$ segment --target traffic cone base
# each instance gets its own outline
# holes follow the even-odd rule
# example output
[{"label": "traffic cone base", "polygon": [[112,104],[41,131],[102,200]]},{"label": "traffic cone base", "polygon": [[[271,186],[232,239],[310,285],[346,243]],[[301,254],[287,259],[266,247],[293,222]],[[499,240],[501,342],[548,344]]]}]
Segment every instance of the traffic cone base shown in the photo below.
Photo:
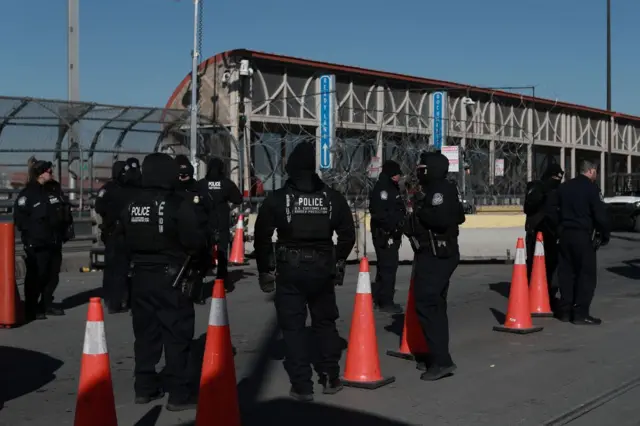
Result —
[{"label": "traffic cone base", "polygon": [[494,326],[494,331],[518,334],[529,334],[541,331],[543,327],[533,326],[531,319],[529,300],[529,287],[527,281],[526,258],[523,238],[518,238],[516,250],[516,255],[512,275],[507,313],[504,325]]},{"label": "traffic cone base", "polygon": [[396,377],[382,377],[379,359],[371,290],[371,284],[369,272],[369,264],[366,257],[361,260],[355,301],[354,312],[352,319],[346,358],[345,371],[341,379],[344,385],[350,387],[373,390],[394,382]]}]

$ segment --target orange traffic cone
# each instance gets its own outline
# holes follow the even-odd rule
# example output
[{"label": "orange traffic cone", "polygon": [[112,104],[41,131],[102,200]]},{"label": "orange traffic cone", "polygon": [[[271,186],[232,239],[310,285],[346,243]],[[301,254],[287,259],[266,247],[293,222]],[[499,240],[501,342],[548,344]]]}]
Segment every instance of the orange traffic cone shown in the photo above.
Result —
[{"label": "orange traffic cone", "polygon": [[100,298],[91,298],[89,304],[83,350],[74,424],[76,426],[117,426],[117,421],[109,358],[104,327],[104,315]]},{"label": "orange traffic cone", "polygon": [[213,290],[205,348],[201,379],[198,405],[196,417],[196,426],[212,425],[237,426],[241,425],[233,350],[227,312],[224,284],[223,280],[216,278]]},{"label": "orange traffic cone", "polygon": [[20,313],[20,296],[16,286],[15,271],[15,232],[13,223],[2,223],[0,226],[0,328],[8,328],[17,326],[21,322]]},{"label": "orange traffic cone", "polygon": [[532,326],[532,320],[530,312],[527,277],[526,257],[523,238],[518,238],[517,242],[515,263],[513,268],[508,307],[504,326],[494,326],[492,330],[496,331],[507,332],[519,334],[527,334],[540,331],[544,328]]},{"label": "orange traffic cone", "polygon": [[537,233],[536,241],[531,279],[529,286],[529,294],[530,310],[532,317],[550,317],[554,315],[550,305],[546,270],[544,246],[542,232]]},{"label": "orange traffic cone", "polygon": [[402,337],[400,348],[396,351],[388,350],[387,355],[408,360],[414,360],[418,357],[425,356],[430,353],[420,324],[417,316],[414,295],[414,282],[412,277],[410,284],[409,292],[405,315]]},{"label": "orange traffic cone", "polygon": [[395,381],[395,377],[383,378],[381,374],[375,325],[368,260],[365,256],[361,261],[357,287],[355,305],[352,320],[346,359],[345,373],[342,379],[345,386],[369,389],[376,389]]},{"label": "orange traffic cone", "polygon": [[237,224],[232,245],[231,254],[229,259],[229,263],[235,265],[244,265],[244,220],[243,215],[240,215]]}]

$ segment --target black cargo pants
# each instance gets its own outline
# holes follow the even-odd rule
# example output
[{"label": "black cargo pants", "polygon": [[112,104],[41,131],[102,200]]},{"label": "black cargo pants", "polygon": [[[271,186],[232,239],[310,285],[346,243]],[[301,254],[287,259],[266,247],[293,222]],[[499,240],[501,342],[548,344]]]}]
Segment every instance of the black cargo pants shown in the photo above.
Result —
[{"label": "black cargo pants", "polygon": [[560,252],[558,272],[560,291],[560,300],[558,310],[560,315],[571,315],[575,319],[582,319],[590,315],[590,308],[594,295],[597,283],[597,265],[596,252],[592,244],[591,236],[587,231],[566,229],[560,234]]},{"label": "black cargo pants", "polygon": [[33,319],[37,313],[45,313],[47,309],[51,307],[54,293],[59,283],[59,276],[62,260],[62,249],[60,245],[55,245],[51,246],[26,248],[26,270],[24,286],[25,286],[25,313],[27,321]]},{"label": "black cargo pants", "polygon": [[118,310],[128,304],[130,295],[129,269],[130,267],[126,244],[123,237],[118,235],[112,235],[105,238],[105,267],[103,277],[103,297],[108,308],[112,310]]},{"label": "black cargo pants", "polygon": [[305,394],[312,393],[313,389],[311,361],[306,329],[307,308],[311,317],[311,331],[319,349],[319,358],[315,368],[319,374],[326,374],[330,380],[339,377],[339,364],[342,348],[342,343],[336,327],[336,321],[339,317],[333,280],[334,263],[333,256],[310,251],[312,255],[309,260],[305,260],[303,255],[278,254],[275,303],[279,325],[282,331],[285,345],[285,355],[284,366],[289,376],[291,384],[297,392]]},{"label": "black cargo pants", "polygon": [[449,350],[449,327],[447,311],[447,300],[450,278],[460,262],[459,252],[450,258],[444,259],[438,258],[425,250],[415,255],[414,284],[414,292],[417,315],[428,346],[430,350],[429,363],[437,366],[448,367],[453,363]]},{"label": "black cargo pants", "polygon": [[190,349],[194,334],[195,314],[193,304],[179,289],[175,289],[171,286],[175,277],[167,273],[165,265],[144,266],[135,265],[132,278],[132,299],[131,303],[134,335],[135,373],[134,389],[137,396],[151,396],[164,386],[155,366],[160,360],[164,348],[166,366],[163,371],[166,387],[163,389],[169,392],[169,402],[174,403],[183,403],[189,398],[191,385],[189,378],[189,369]]},{"label": "black cargo pants", "polygon": [[389,247],[389,238],[382,234],[373,231],[372,239],[376,254],[376,278],[372,287],[372,296],[375,304],[381,307],[394,304],[394,298],[396,283],[396,276],[399,263],[399,251],[401,240],[396,238]]}]

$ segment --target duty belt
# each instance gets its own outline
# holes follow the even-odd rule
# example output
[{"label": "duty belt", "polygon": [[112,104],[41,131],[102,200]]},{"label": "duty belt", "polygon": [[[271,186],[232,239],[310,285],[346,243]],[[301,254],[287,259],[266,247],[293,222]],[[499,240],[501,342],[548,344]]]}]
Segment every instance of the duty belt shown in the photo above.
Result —
[{"label": "duty belt", "polygon": [[312,263],[330,256],[330,253],[316,250],[311,248],[293,248],[281,247],[276,250],[276,260],[280,262],[284,262],[292,264],[307,263]]}]

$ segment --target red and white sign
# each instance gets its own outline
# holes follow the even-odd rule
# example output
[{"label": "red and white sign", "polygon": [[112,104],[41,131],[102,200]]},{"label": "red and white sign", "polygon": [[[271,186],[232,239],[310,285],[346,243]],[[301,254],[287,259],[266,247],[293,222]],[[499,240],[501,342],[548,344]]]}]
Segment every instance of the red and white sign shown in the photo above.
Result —
[{"label": "red and white sign", "polygon": [[459,146],[442,146],[441,152],[449,161],[449,167],[448,172],[460,172],[459,163]]}]

